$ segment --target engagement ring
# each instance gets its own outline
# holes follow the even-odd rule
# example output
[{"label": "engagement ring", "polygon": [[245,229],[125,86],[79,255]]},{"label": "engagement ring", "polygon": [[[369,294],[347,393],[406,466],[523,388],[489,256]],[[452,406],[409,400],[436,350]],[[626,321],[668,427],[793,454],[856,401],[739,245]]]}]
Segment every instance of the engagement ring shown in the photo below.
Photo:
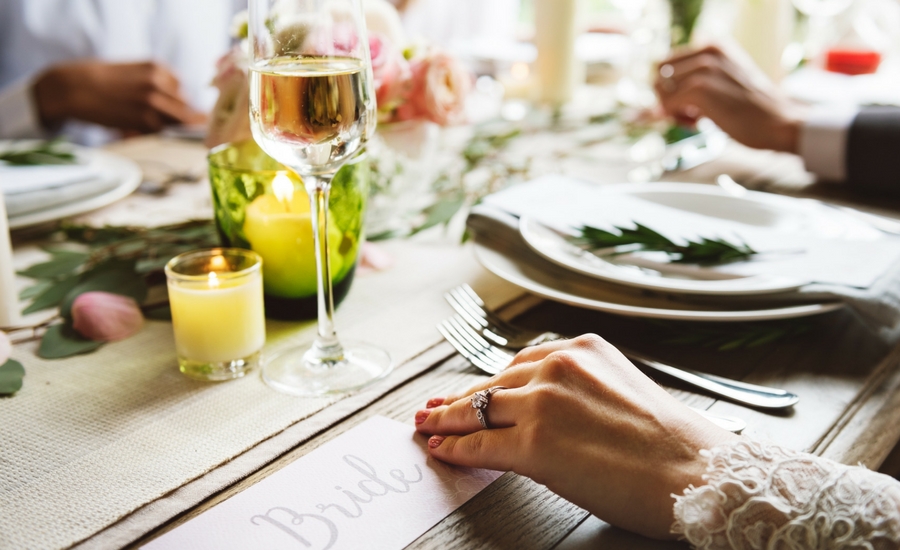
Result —
[{"label": "engagement ring", "polygon": [[476,415],[483,429],[489,429],[487,417],[487,410],[490,400],[492,394],[498,391],[508,389],[508,388],[500,386],[495,386],[488,389],[476,392],[470,398],[472,408],[475,409]]}]

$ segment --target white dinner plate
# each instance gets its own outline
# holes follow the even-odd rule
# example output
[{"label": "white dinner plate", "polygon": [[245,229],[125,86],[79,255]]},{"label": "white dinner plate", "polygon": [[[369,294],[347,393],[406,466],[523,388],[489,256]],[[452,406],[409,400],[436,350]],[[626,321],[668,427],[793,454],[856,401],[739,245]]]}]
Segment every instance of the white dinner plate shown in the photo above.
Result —
[{"label": "white dinner plate", "polygon": [[[815,235],[816,240],[833,239],[843,246],[857,242],[862,243],[884,238],[878,231],[854,216],[801,199],[751,191],[737,198],[718,187],[699,184],[655,183],[641,185],[613,185],[598,189],[595,200],[603,202],[606,209],[628,212],[628,216],[644,220],[644,224],[653,225],[650,212],[659,212],[661,206],[672,212],[685,212],[685,220],[706,219],[706,231],[716,231],[717,225],[729,224],[727,236],[733,230],[732,243],[741,233],[757,235],[767,231],[772,236],[795,234]],[[745,275],[731,271],[733,265],[712,269],[660,261],[640,255],[617,257],[617,261],[604,259],[571,243],[564,232],[547,226],[533,217],[521,216],[519,227],[521,235],[530,248],[549,261],[580,274],[622,285],[671,293],[717,296],[752,296],[793,291],[813,281],[796,275],[763,274]],[[758,265],[764,266],[772,264],[762,259]]]},{"label": "white dinner plate", "polygon": [[745,322],[805,317],[827,313],[842,308],[843,304],[839,302],[800,303],[796,305],[772,304],[756,301],[744,308],[718,300],[699,303],[673,295],[662,294],[606,283],[594,278],[577,274],[543,259],[529,250],[503,251],[477,243],[473,243],[476,259],[489,271],[503,279],[540,297],[570,305],[615,314],[636,317],[686,321],[727,322]]},{"label": "white dinner plate", "polygon": [[[103,191],[96,194],[92,194],[63,203],[9,218],[9,229],[17,229],[54,221],[64,218],[80,215],[106,206],[126,197],[136,190],[142,181],[142,172],[139,166],[129,159],[101,150],[73,146],[81,163],[88,166],[106,179],[112,179],[114,184],[105,186]],[[54,189],[48,189],[43,192],[54,193]]]}]

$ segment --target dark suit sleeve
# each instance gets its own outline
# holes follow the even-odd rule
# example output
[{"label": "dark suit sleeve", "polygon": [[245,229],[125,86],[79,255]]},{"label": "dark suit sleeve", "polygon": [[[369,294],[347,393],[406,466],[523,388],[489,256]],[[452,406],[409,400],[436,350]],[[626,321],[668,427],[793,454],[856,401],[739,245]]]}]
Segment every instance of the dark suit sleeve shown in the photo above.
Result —
[{"label": "dark suit sleeve", "polygon": [[879,107],[866,107],[858,113],[851,126],[848,134],[846,163],[848,184],[861,189],[900,195],[900,107]]}]

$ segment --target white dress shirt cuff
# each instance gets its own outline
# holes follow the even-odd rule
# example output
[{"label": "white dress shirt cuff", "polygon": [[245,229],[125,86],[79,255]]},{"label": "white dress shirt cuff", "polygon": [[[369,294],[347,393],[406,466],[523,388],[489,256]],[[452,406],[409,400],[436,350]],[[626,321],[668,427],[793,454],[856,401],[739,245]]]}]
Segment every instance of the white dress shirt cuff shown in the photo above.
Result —
[{"label": "white dress shirt cuff", "polygon": [[0,138],[6,139],[19,138],[35,138],[43,136],[43,130],[40,123],[32,92],[33,79],[26,78],[7,86],[0,91]]},{"label": "white dress shirt cuff", "polygon": [[816,106],[811,112],[801,131],[799,143],[799,152],[804,161],[807,170],[814,173],[821,179],[835,181],[843,181],[846,177],[847,140],[851,124],[860,110],[856,106]]}]

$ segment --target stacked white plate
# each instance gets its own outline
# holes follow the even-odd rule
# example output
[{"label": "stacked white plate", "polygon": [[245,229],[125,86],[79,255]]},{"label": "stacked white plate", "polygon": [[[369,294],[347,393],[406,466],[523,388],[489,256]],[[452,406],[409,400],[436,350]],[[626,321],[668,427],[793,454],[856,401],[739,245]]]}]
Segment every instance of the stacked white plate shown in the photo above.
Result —
[{"label": "stacked white plate", "polygon": [[[133,161],[101,150],[72,146],[77,163],[69,165],[11,166],[0,162],[0,191],[4,196],[11,230],[48,222],[85,213],[102,207],[128,196],[139,186],[142,180],[141,170]],[[0,149],[29,146],[28,142],[0,142]]]},{"label": "stacked white plate", "polygon": [[[755,192],[734,196],[713,185],[672,183],[628,184],[601,186],[561,177],[548,177],[514,187],[485,199],[486,208],[518,219],[516,238],[497,239],[476,230],[475,256],[489,271],[539,296],[577,306],[625,315],[677,320],[712,321],[750,321],[789,318],[821,314],[841,308],[845,288],[849,293],[865,291],[900,261],[900,239],[880,231],[862,217],[813,201]],[[636,221],[674,239],[723,238],[734,243],[747,243],[760,253],[747,261],[707,267],[670,263],[665,255],[646,253],[615,256],[601,256],[572,243],[571,238],[582,224],[608,229],[633,226]]]}]

